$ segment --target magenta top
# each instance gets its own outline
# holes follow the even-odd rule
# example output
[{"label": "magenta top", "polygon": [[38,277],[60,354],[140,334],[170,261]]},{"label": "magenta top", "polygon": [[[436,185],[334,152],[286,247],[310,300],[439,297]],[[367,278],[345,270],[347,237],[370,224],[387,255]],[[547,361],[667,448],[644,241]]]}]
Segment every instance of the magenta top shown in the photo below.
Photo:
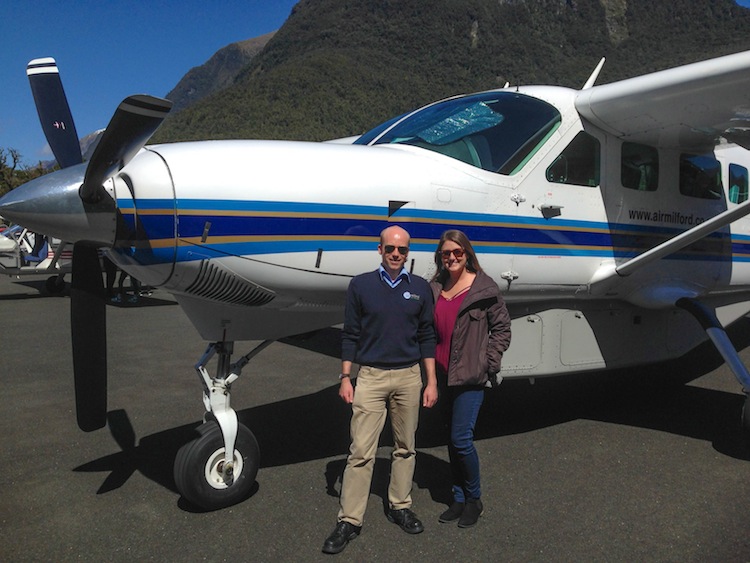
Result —
[{"label": "magenta top", "polygon": [[468,291],[463,291],[451,299],[447,299],[440,295],[435,306],[435,326],[437,337],[436,353],[435,358],[438,371],[444,373],[448,373],[448,365],[450,360],[451,338],[461,304]]}]

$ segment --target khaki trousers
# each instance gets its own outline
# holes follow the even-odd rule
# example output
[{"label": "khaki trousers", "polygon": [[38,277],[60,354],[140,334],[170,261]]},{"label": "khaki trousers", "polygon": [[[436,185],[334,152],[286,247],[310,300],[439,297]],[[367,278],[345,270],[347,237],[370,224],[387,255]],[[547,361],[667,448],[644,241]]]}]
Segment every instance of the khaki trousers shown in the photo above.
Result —
[{"label": "khaki trousers", "polygon": [[359,370],[352,408],[350,453],[343,477],[338,519],[358,526],[362,525],[369,496],[378,441],[385,423],[387,408],[390,412],[394,444],[388,498],[390,507],[394,509],[410,508],[412,503],[411,495],[416,453],[415,440],[419,413],[422,384],[419,363],[409,368],[388,370],[364,366]]}]

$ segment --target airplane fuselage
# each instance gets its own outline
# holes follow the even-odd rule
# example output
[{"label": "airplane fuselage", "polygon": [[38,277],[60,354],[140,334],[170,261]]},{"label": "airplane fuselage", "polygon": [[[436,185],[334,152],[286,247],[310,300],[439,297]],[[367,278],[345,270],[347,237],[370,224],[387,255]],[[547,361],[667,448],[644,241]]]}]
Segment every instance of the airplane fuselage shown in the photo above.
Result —
[{"label": "airplane fuselage", "polygon": [[[369,146],[271,141],[217,141],[153,146],[142,152],[114,180],[114,197],[131,234],[118,238],[114,253],[121,266],[149,285],[160,285],[173,292],[205,340],[252,340],[298,333],[341,322],[344,292],[352,276],[376,267],[379,231],[392,222],[405,226],[412,235],[409,269],[429,279],[435,271],[433,250],[442,231],[451,228],[463,229],[474,243],[482,265],[501,286],[514,317],[514,344],[503,363],[505,374],[527,376],[636,364],[680,355],[706,337],[691,317],[675,309],[670,290],[705,295],[718,290],[745,290],[750,283],[747,255],[749,224],[746,218],[630,278],[624,278],[602,295],[592,295],[587,286],[601,268],[621,262],[734,205],[725,194],[709,199],[680,194],[680,150],[656,149],[659,162],[655,190],[623,188],[623,141],[581,120],[573,105],[573,91],[553,87],[520,89],[553,104],[560,112],[560,122],[514,174],[500,174],[422,147],[399,144]],[[583,136],[597,148],[591,176],[564,177],[567,167],[580,169],[586,147],[568,156],[564,150]],[[724,186],[730,186],[729,166],[748,162],[745,150],[736,147],[716,151]],[[732,321],[750,309],[745,303],[722,310],[723,320]]]},{"label": "airplane fuselage", "polygon": [[[606,284],[594,283],[629,259],[747,200],[747,151],[734,146],[686,153],[684,149],[652,146],[616,136],[581,117],[575,105],[577,91],[554,87],[531,87],[489,92],[430,105],[389,128],[368,133],[354,144],[277,141],[205,141],[148,146],[103,185],[113,199],[84,204],[77,196],[82,168],[76,166],[37,181],[39,193],[57,192],[69,219],[39,206],[18,221],[67,240],[85,240],[111,247],[113,260],[144,283],[172,291],[204,339],[214,341],[273,339],[336,324],[342,320],[345,289],[353,276],[376,267],[379,232],[392,222],[405,226],[412,236],[408,268],[429,279],[435,271],[434,252],[441,232],[455,227],[466,232],[476,248],[483,268],[500,284],[512,313],[514,338],[503,364],[504,375],[526,377],[637,364],[681,355],[706,336],[691,317],[674,306],[678,296],[721,297],[715,304],[723,322],[731,322],[748,311],[750,220],[742,219],[627,277],[611,276]],[[735,193],[737,173],[745,186]],[[713,186],[698,185],[713,174]],[[437,123],[423,128],[428,117]],[[699,160],[710,153],[711,163]]]}]

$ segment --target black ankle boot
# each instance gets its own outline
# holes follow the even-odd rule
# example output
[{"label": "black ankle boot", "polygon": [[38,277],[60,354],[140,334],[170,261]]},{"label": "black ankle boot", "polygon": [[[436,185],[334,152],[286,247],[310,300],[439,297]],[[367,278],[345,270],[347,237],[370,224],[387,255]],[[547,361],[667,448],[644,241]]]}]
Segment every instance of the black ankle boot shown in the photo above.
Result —
[{"label": "black ankle boot", "polygon": [[453,522],[459,519],[464,511],[465,503],[456,501],[454,501],[448,509],[442,513],[439,517],[439,522],[444,523]]},{"label": "black ankle boot", "polygon": [[483,506],[480,499],[467,499],[463,512],[460,517],[458,527],[463,528],[468,528],[474,526],[483,512]]}]

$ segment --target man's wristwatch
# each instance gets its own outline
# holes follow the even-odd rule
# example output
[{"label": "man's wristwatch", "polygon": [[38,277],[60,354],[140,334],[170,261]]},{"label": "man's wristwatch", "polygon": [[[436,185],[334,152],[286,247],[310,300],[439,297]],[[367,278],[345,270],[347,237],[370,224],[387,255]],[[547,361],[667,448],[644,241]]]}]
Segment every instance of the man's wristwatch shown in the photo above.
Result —
[{"label": "man's wristwatch", "polygon": [[341,379],[350,377],[350,374],[348,374],[340,373],[338,379],[341,380]]}]

